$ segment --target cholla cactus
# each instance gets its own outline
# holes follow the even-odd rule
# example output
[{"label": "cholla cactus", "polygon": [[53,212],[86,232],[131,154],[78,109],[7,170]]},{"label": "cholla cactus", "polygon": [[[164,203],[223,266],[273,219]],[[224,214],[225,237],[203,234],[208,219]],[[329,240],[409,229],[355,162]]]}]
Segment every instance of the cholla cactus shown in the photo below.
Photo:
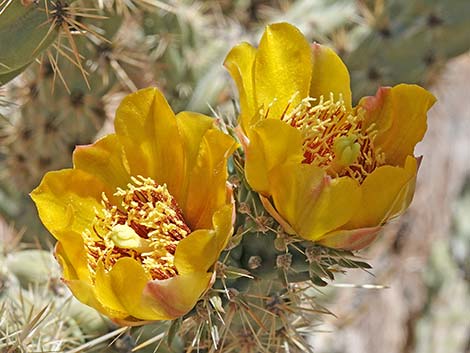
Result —
[{"label": "cholla cactus", "polygon": [[[200,114],[185,112],[175,115],[160,91],[152,89],[141,90],[125,98],[117,110],[114,134],[108,135],[95,143],[75,150],[73,168],[46,174],[41,183],[31,194],[43,223],[58,240],[56,255],[64,271],[64,281],[77,298],[122,325],[136,326],[162,320],[173,320],[167,331],[169,346],[177,338],[189,351],[197,349],[250,352],[275,351],[283,347],[295,352],[311,350],[304,333],[314,322],[311,313],[328,312],[314,303],[314,286],[324,286],[334,279],[334,273],[351,267],[368,268],[351,251],[363,248],[375,238],[382,225],[405,210],[413,196],[418,163],[412,151],[425,132],[427,111],[434,102],[434,96],[413,84],[380,89],[375,97],[366,97],[353,109],[347,68],[331,49],[316,44],[312,49],[297,28],[285,23],[268,25],[257,50],[246,42],[234,47],[225,59],[225,65],[237,84],[241,110],[236,130],[242,147],[231,157],[237,145],[229,133],[235,128]],[[231,162],[231,178],[226,173],[229,158]],[[403,141],[399,146],[390,143],[391,139]],[[406,126],[407,135],[398,126]]]}]

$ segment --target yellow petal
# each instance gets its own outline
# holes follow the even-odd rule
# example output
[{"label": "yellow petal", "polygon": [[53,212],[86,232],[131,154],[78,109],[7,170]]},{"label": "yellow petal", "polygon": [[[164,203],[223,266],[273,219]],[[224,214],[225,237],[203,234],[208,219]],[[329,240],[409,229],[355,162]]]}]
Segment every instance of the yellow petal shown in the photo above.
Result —
[{"label": "yellow petal", "polygon": [[89,306],[97,310],[103,314],[113,319],[123,319],[128,317],[128,313],[124,312],[116,311],[104,306],[97,300],[95,295],[93,286],[88,283],[84,281],[78,280],[64,280],[64,282],[69,288],[73,294],[78,300],[84,304]]},{"label": "yellow petal", "polygon": [[342,95],[347,109],[351,109],[351,94],[349,73],[346,66],[335,52],[330,48],[314,43],[312,47],[313,57],[313,67],[310,88],[310,96],[314,98],[318,98],[323,95],[327,100],[332,92],[336,100]]},{"label": "yellow petal", "polygon": [[88,283],[91,283],[90,274],[87,263],[87,254],[84,247],[82,235],[71,231],[65,231],[58,237],[62,240],[56,244],[55,253],[56,256],[63,269],[63,277],[68,280],[73,280],[77,279],[82,280]]},{"label": "yellow petal", "polygon": [[190,311],[196,304],[199,299],[211,284],[212,277],[211,273],[196,272],[192,273],[179,275],[162,281],[155,280],[148,283],[144,290],[143,301],[144,306],[157,302],[159,306],[163,308],[168,315],[168,319],[174,319],[183,315]]},{"label": "yellow petal", "polygon": [[184,178],[184,167],[183,163],[184,155],[183,145],[174,114],[161,92],[155,88],[148,88],[136,92],[124,98],[116,112],[115,127],[117,136],[124,148],[129,165],[130,173],[134,175],[140,175],[154,179],[159,184],[166,184],[170,192],[176,199],[180,199],[180,186]]},{"label": "yellow petal", "polygon": [[107,196],[113,194],[108,187],[95,177],[79,169],[63,169],[65,170],[49,172],[45,175],[41,183],[31,194],[31,196],[37,207],[40,219],[47,229],[60,241],[65,229],[81,235],[84,230],[89,228],[91,223],[95,216],[95,208],[101,208],[101,196],[102,192],[106,192]]},{"label": "yellow petal", "polygon": [[358,183],[354,180],[346,177],[331,180],[321,168],[304,164],[287,164],[278,168],[271,173],[271,191],[275,207],[281,216],[286,219],[299,236],[309,240],[317,240],[327,233],[332,231],[348,222],[351,217],[356,210],[360,199],[360,191]]},{"label": "yellow petal", "polygon": [[378,227],[365,228],[350,230],[340,230],[329,233],[325,235],[325,236],[318,240],[318,243],[328,247],[334,248],[338,248],[351,251],[356,251],[364,248],[371,244],[375,240],[378,235],[381,228],[380,226],[376,226]]},{"label": "yellow petal", "polygon": [[62,269],[64,279],[72,280],[76,280],[79,279],[78,275],[73,265],[73,264],[65,253],[63,248],[60,242],[58,242],[55,247],[55,257],[59,263]]},{"label": "yellow petal", "polygon": [[361,205],[349,223],[342,228],[349,229],[373,227],[384,224],[387,220],[400,214],[407,208],[411,201],[413,196],[416,178],[417,168],[417,160],[410,156],[406,160],[405,167],[383,166],[378,168],[367,177],[361,185],[362,195]]},{"label": "yellow petal", "polygon": [[405,162],[404,168],[410,177],[408,182],[402,187],[393,202],[393,207],[389,211],[387,215],[388,221],[399,216],[404,213],[411,203],[413,199],[416,186],[417,173],[419,168],[419,160],[412,156],[408,156]]},{"label": "yellow petal", "polygon": [[198,154],[192,169],[188,171],[187,176],[189,180],[188,188],[181,203],[182,210],[186,220],[191,229],[211,228],[212,224],[212,217],[215,211],[227,203],[228,194],[226,186],[227,176],[227,160],[234,150],[236,146],[235,140],[229,136],[215,129],[211,129],[206,131],[200,143]]},{"label": "yellow petal", "polygon": [[412,155],[416,144],[422,139],[427,128],[426,116],[427,112],[436,101],[435,97],[430,93],[424,89],[416,85],[401,84],[392,88],[386,87],[380,88],[375,96],[369,97],[364,97],[360,102],[358,106],[366,110],[366,117],[367,125],[375,124],[378,130],[378,134],[375,140],[375,144],[380,147],[385,153],[387,164],[402,166],[407,156]]},{"label": "yellow petal", "polygon": [[267,26],[259,45],[255,60],[254,74],[255,108],[264,107],[265,110],[269,108],[269,117],[279,119],[289,106],[288,111],[298,105],[302,99],[308,96],[312,71],[312,55],[309,43],[298,29],[288,23],[278,23]]},{"label": "yellow petal", "polygon": [[[96,269],[95,281],[94,288],[94,292],[97,299],[102,305],[114,311],[123,313],[127,314],[124,316],[129,316],[129,313],[121,302],[119,293],[114,291],[113,286],[112,280],[109,272],[105,271],[103,264],[99,262]],[[132,286],[128,286],[128,288],[134,288],[134,276],[132,276],[133,284]],[[122,258],[118,260],[118,262],[122,260]]]},{"label": "yellow petal", "polygon": [[287,234],[294,235],[296,235],[296,232],[292,227],[279,213],[273,205],[270,199],[262,195],[259,195],[260,199],[261,202],[264,208],[279,224],[284,230]]},{"label": "yellow petal", "polygon": [[116,135],[110,134],[91,145],[83,146],[77,146],[73,154],[74,168],[80,169],[100,179],[102,182],[110,185],[112,190],[118,187],[125,187],[130,180],[130,176],[126,166],[127,164],[124,160],[123,150]]},{"label": "yellow petal", "polygon": [[214,214],[213,221],[214,230],[202,229],[194,231],[187,237],[179,242],[176,249],[175,258],[175,264],[179,274],[189,274],[193,272],[207,272],[212,265],[217,261],[221,252],[225,247],[232,233],[233,215],[233,205],[226,205],[220,209]]},{"label": "yellow petal", "polygon": [[183,180],[180,186],[180,197],[177,201],[179,206],[188,219],[186,204],[187,202],[189,184],[191,180],[190,172],[197,164],[197,159],[200,152],[202,141],[206,132],[214,127],[214,119],[201,114],[190,112],[180,112],[176,117],[178,129],[182,139],[184,151],[183,170]]},{"label": "yellow petal", "polygon": [[214,230],[200,229],[193,232],[187,237],[178,243],[175,255],[175,264],[180,274],[191,273],[196,271],[205,272],[214,264],[218,257],[216,241],[216,234]]},{"label": "yellow petal", "polygon": [[233,233],[233,228],[236,217],[234,202],[229,204],[225,205],[215,212],[213,216],[213,227],[216,233],[216,242],[219,255],[222,250],[224,250],[228,243],[230,238]]},{"label": "yellow petal", "polygon": [[[144,297],[144,289],[151,280],[150,276],[146,274],[141,265],[133,259],[128,257],[125,257],[118,260],[109,272],[100,274],[100,278],[96,278],[97,293],[99,301],[114,309],[120,305],[129,315],[142,320],[163,320],[170,319],[171,315],[161,306],[159,301],[147,301]],[[178,301],[178,297],[174,297],[172,302]],[[101,281],[104,283],[97,283]]]},{"label": "yellow petal", "polygon": [[253,68],[256,51],[250,44],[244,42],[231,49],[224,62],[224,66],[226,67],[236,84],[239,92],[240,106],[241,111],[240,116],[240,123],[245,132],[251,124],[251,121],[256,112],[256,109],[254,100],[253,77]]},{"label": "yellow petal", "polygon": [[259,122],[249,133],[250,142],[246,152],[246,157],[245,170],[247,181],[254,190],[263,194],[269,195],[269,175],[272,169],[281,164],[288,162],[296,163],[300,164],[303,158],[301,133],[296,129],[279,120],[270,119]]},{"label": "yellow petal", "polygon": [[185,111],[177,114],[176,118],[178,129],[182,138],[185,154],[185,170],[190,171],[196,163],[202,141],[207,131],[214,128],[215,119],[198,113]]}]

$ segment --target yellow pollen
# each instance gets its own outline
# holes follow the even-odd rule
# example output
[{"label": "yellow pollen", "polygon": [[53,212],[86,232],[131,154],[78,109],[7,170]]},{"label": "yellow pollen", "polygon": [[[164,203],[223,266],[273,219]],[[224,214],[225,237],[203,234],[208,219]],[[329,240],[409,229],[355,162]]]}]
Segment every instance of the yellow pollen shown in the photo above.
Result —
[{"label": "yellow pollen", "polygon": [[99,262],[103,265],[105,271],[110,271],[117,260],[123,257],[130,257],[140,262],[147,273],[154,279],[168,279],[178,274],[174,263],[174,256],[178,242],[187,236],[191,231],[185,222],[182,213],[175,200],[168,190],[165,184],[159,185],[150,178],[139,177],[132,177],[126,189],[118,188],[113,195],[113,204],[103,192],[102,197],[102,208],[94,211],[96,215],[92,224],[83,234],[89,268],[94,278]]},{"label": "yellow pollen", "polygon": [[327,101],[322,95],[319,100],[309,97],[303,99],[301,103],[290,112],[283,115],[280,119],[298,129],[302,133],[304,157],[303,163],[316,165],[325,169],[333,177],[349,176],[361,182],[374,170],[385,163],[384,153],[374,143],[377,133],[374,125],[365,126],[365,115],[363,109],[357,109],[353,111],[348,110],[341,95],[337,101],[331,93]]}]

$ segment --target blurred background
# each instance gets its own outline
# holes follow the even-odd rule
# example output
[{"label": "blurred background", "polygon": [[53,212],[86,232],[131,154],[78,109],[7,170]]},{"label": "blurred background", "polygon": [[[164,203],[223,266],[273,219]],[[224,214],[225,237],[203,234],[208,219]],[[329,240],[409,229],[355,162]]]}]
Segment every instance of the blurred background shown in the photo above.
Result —
[{"label": "blurred background", "polygon": [[[126,352],[140,340],[133,331],[113,341],[121,332],[92,311],[82,307],[67,295],[59,280],[60,276],[50,253],[54,240],[42,227],[28,195],[46,172],[71,166],[71,154],[76,144],[87,144],[112,131],[114,111],[123,96],[139,88],[155,85],[162,89],[175,111],[192,110],[233,121],[237,115],[236,89],[222,66],[225,55],[232,46],[244,40],[256,44],[266,24],[284,20],[296,25],[309,39],[333,47],[349,67],[355,103],[361,96],[374,94],[379,86],[401,83],[417,83],[432,91],[439,100],[429,114],[427,135],[416,151],[424,156],[414,201],[408,212],[385,229],[383,236],[361,255],[374,266],[371,272],[352,270],[321,292],[317,299],[336,315],[321,316],[321,323],[312,329],[311,342],[315,352],[323,353],[470,353],[470,52],[470,2],[466,0],[317,0],[159,1],[155,0],[39,1],[0,0],[0,348],[6,352],[61,351],[85,346],[90,338],[108,336],[88,347],[100,351]],[[114,344],[99,349],[97,344],[110,341]]]}]

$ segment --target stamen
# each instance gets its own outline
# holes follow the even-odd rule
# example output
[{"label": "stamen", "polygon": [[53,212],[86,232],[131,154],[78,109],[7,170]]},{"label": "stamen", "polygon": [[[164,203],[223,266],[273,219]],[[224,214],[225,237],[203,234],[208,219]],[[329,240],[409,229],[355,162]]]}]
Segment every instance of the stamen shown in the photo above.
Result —
[{"label": "stamen", "polygon": [[89,269],[94,277],[99,262],[103,263],[105,271],[109,271],[121,257],[130,257],[140,262],[147,273],[154,279],[165,279],[178,275],[174,262],[174,256],[178,242],[187,236],[191,231],[185,222],[181,211],[172,195],[168,191],[166,185],[159,185],[149,178],[139,177],[132,177],[126,189],[118,188],[113,196],[121,201],[119,205],[113,205],[103,192],[102,197],[102,208],[95,211],[96,215],[91,228],[83,233]]},{"label": "stamen", "polygon": [[377,133],[375,125],[364,126],[365,115],[364,110],[358,109],[354,112],[346,108],[342,94],[337,101],[331,92],[328,100],[321,96],[319,100],[309,97],[302,100],[300,104],[288,114],[284,114],[280,119],[298,129],[302,133],[304,141],[303,143],[304,157],[303,163],[316,165],[326,169],[329,174],[335,177],[344,176],[349,176],[361,182],[374,170],[379,166],[385,164],[384,153],[374,143]]}]

